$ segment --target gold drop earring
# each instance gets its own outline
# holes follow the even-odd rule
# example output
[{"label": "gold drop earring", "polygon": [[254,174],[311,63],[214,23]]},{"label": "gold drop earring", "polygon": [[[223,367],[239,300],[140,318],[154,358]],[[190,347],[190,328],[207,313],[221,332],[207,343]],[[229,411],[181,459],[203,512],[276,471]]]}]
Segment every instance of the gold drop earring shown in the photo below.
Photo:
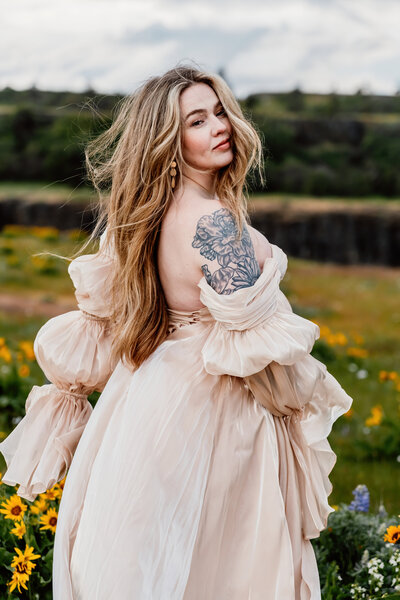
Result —
[{"label": "gold drop earring", "polygon": [[171,187],[174,188],[175,186],[175,177],[177,173],[176,168],[177,164],[175,160],[174,159],[171,163],[170,173],[169,171],[169,173],[172,178],[171,183]]}]

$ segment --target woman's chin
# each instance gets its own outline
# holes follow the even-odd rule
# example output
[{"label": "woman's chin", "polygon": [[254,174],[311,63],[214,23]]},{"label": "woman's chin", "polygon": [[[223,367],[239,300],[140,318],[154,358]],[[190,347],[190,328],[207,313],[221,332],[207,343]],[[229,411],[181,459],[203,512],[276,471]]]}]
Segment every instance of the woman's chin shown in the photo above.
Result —
[{"label": "woman's chin", "polygon": [[227,166],[232,162],[233,158],[233,151],[229,150],[218,158],[218,160],[214,162],[217,163],[216,167],[217,169],[222,168]]}]

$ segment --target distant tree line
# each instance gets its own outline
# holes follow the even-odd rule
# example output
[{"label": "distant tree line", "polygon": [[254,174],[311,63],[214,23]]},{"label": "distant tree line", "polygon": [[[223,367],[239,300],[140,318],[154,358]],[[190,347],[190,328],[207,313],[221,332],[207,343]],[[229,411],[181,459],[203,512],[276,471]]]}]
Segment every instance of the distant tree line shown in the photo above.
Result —
[{"label": "distant tree line", "polygon": [[[255,174],[249,178],[250,190],[256,192],[291,192],[321,196],[328,195],[353,196],[381,195],[391,197],[400,196],[400,175],[398,167],[400,152],[400,97],[366,96],[361,92],[352,96],[326,95],[307,95],[298,90],[284,94],[260,94],[250,96],[241,102],[244,111],[253,122],[261,135],[264,146],[266,184],[262,186]],[[122,95],[100,96],[91,91],[81,94],[66,92],[43,92],[32,88],[22,93],[6,88],[0,92],[0,181],[62,181],[77,187],[85,182],[84,149],[86,143],[111,124],[113,108]],[[86,102],[94,102],[95,112]]]}]

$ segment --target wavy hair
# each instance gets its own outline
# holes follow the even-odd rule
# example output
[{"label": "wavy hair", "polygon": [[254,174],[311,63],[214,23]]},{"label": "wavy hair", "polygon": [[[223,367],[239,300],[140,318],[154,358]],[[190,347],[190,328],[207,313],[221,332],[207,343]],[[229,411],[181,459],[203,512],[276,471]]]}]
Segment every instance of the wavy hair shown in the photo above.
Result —
[{"label": "wavy hair", "polygon": [[112,356],[137,369],[167,337],[169,321],[167,305],[158,274],[156,256],[161,224],[174,196],[169,171],[172,160],[177,162],[176,184],[178,188],[184,162],[181,149],[182,123],[179,100],[183,90],[196,83],[204,83],[210,86],[219,98],[232,126],[232,145],[234,157],[231,163],[217,172],[215,190],[218,197],[233,214],[240,236],[244,223],[249,221],[246,196],[246,176],[250,169],[258,167],[261,179],[262,147],[257,131],[243,113],[231,90],[222,77],[188,66],[177,66],[161,75],[149,78],[133,94],[122,99],[117,107],[117,114],[109,128],[87,144],[85,154],[88,177],[99,194],[96,226],[81,252],[105,225],[105,244],[112,247],[115,255],[116,267],[111,286],[112,294],[110,311],[113,325]]}]

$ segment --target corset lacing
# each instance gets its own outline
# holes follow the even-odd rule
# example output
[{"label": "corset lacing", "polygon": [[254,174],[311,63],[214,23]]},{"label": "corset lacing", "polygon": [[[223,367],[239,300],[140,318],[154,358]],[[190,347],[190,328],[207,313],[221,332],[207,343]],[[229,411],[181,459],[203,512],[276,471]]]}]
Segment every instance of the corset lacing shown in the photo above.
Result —
[{"label": "corset lacing", "polygon": [[197,323],[201,320],[201,315],[208,310],[206,308],[202,308],[191,312],[168,309],[170,323],[168,329],[168,336],[179,328],[189,325]]}]

